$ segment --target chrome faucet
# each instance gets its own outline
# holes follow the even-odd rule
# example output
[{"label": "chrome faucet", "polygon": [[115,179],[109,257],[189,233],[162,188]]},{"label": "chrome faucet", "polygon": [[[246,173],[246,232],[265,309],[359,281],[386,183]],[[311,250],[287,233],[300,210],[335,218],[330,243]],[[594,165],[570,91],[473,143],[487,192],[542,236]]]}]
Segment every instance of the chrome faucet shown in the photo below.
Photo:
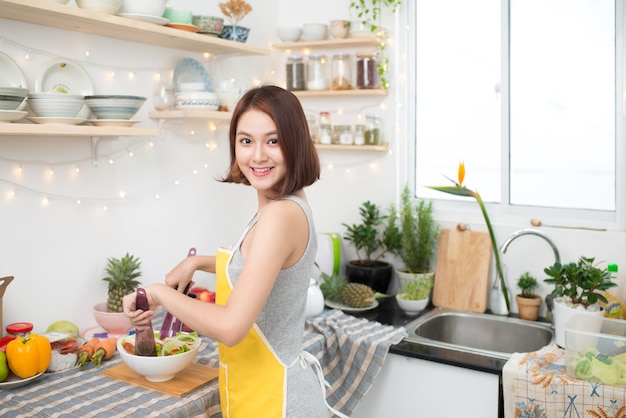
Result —
[{"label": "chrome faucet", "polygon": [[555,258],[555,262],[560,263],[560,257],[559,252],[554,242],[546,235],[542,232],[538,230],[532,229],[522,229],[509,236],[499,249],[502,254],[506,253],[508,246],[516,239],[524,235],[535,235],[544,239],[551,247],[554,253]]}]

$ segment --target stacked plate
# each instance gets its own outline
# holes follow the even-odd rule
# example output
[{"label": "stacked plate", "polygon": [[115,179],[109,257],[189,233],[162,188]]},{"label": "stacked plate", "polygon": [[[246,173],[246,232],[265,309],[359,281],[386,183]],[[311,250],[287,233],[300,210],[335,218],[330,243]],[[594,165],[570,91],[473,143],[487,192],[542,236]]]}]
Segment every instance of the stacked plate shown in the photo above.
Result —
[{"label": "stacked plate", "polygon": [[28,112],[24,111],[26,105],[24,99],[28,94],[28,86],[24,74],[14,60],[4,53],[0,52],[0,95],[5,96],[22,96],[22,101],[14,109],[0,109],[0,122],[10,122],[17,121],[25,117]]}]

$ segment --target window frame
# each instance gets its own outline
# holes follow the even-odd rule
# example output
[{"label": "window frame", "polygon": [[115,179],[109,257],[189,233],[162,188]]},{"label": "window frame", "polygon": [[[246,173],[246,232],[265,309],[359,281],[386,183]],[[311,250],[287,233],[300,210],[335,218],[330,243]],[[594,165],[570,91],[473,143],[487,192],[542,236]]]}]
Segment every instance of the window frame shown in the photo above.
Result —
[{"label": "window frame", "polygon": [[[582,210],[532,206],[514,205],[510,204],[509,120],[509,0],[500,0],[501,8],[501,32],[503,49],[501,68],[502,73],[501,82],[501,136],[503,140],[501,146],[501,159],[502,175],[501,190],[502,202],[498,203],[486,202],[486,206],[493,223],[512,223],[530,226],[530,218],[538,219],[546,225],[596,230],[623,230],[626,223],[625,205],[626,191],[624,129],[626,125],[625,105],[626,97],[626,73],[624,29],[626,25],[625,7],[621,1],[615,0],[616,27],[615,32],[616,63],[615,98],[616,109],[615,174],[615,194],[616,204],[615,211]],[[406,182],[414,193],[414,198],[422,198],[420,191],[421,185],[416,185],[416,125],[418,121],[416,116],[416,82],[416,54],[409,54],[406,64],[406,95],[408,128]],[[445,219],[458,219],[461,213],[464,221],[482,221],[482,214],[473,199],[451,200],[449,195],[442,194],[441,198],[435,198],[438,217]],[[416,12],[418,0],[407,2],[407,51],[416,51]],[[457,160],[450,162],[450,173],[441,173],[451,176],[456,176]],[[442,175],[441,186],[449,183]]]}]

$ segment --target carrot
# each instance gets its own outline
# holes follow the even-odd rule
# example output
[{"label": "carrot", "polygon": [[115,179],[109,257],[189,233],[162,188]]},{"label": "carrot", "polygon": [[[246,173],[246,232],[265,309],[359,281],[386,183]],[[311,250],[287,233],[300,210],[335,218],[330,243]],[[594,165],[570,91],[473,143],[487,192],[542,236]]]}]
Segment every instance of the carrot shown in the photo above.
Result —
[{"label": "carrot", "polygon": [[116,347],[117,339],[112,337],[100,340],[98,344],[96,345],[94,353],[91,358],[91,362],[98,367],[100,366],[102,360],[107,360],[113,357],[116,351]]},{"label": "carrot", "polygon": [[81,346],[77,352],[78,357],[77,364],[81,370],[86,362],[90,360],[95,350],[96,345],[99,343],[100,339],[98,338],[93,338],[88,341],[82,346]]}]

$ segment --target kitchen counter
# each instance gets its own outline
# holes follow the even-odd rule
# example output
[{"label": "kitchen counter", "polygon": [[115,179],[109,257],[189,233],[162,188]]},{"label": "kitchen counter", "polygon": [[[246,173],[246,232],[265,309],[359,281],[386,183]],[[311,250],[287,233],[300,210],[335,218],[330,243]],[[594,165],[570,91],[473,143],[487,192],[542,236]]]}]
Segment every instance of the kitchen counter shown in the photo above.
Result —
[{"label": "kitchen counter", "polygon": [[[104,376],[102,371],[122,363],[121,357],[117,353],[112,359],[106,362],[98,369],[90,365],[81,371],[75,368],[53,373],[45,373],[41,379],[17,388],[0,390],[0,417],[40,416],[77,417],[137,417],[156,416],[179,417],[220,417],[219,398],[216,380],[180,398],[164,394]],[[399,342],[407,335],[403,328],[385,325],[349,315],[337,310],[326,310],[321,314],[306,322],[303,349],[315,355],[322,365],[324,375],[330,386],[327,390],[327,399],[330,405],[348,415],[352,413],[382,367],[389,347]],[[213,340],[203,339],[203,344],[195,362],[213,367],[218,367],[217,345]]]},{"label": "kitchen counter", "polygon": [[623,417],[626,409],[626,388],[610,386],[574,378],[567,375],[565,350],[555,344],[531,353],[514,353],[503,369],[503,380],[506,417],[540,417],[549,418],[572,417]]}]

